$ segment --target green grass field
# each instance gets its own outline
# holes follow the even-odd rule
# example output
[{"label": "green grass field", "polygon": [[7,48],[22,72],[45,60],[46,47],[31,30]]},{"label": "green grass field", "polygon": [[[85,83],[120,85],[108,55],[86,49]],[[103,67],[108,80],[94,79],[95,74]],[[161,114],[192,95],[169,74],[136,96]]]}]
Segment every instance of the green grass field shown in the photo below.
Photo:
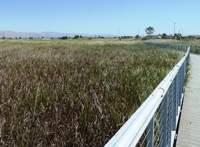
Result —
[{"label": "green grass field", "polygon": [[58,40],[34,41],[19,41],[21,40],[0,41],[0,81],[1,85],[0,94],[0,133],[1,144],[5,146],[103,146],[115,133],[148,96],[178,61],[182,57],[179,53],[174,51],[146,45],[142,43],[131,40],[126,41],[95,39],[97,40],[72,40],[62,41]]}]

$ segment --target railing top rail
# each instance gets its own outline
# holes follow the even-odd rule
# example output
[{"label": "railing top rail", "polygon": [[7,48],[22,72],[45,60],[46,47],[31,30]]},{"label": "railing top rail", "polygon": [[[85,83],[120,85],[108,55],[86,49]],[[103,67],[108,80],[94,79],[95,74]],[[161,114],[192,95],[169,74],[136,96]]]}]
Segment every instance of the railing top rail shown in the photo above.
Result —
[{"label": "railing top rail", "polygon": [[155,113],[163,99],[170,85],[174,79],[178,72],[180,68],[186,59],[190,51],[190,47],[188,47],[188,49],[185,55],[184,56],[174,67],[168,74],[155,89],[152,93],[138,109],[128,120],[118,131],[105,146],[105,147],[116,146],[114,147],[120,146],[118,147],[125,146],[129,146],[136,145]]}]

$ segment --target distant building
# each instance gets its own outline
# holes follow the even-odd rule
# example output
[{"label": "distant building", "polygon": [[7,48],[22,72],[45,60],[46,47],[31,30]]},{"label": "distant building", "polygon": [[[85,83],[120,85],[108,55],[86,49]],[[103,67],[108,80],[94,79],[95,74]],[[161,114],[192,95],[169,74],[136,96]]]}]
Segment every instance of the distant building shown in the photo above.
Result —
[{"label": "distant building", "polygon": [[151,35],[151,38],[154,39],[162,39],[162,36],[160,35]]},{"label": "distant building", "polygon": [[194,35],[190,38],[200,39],[200,35]]},{"label": "distant building", "polygon": [[168,35],[167,34],[166,39],[172,39],[174,37],[172,35]]}]

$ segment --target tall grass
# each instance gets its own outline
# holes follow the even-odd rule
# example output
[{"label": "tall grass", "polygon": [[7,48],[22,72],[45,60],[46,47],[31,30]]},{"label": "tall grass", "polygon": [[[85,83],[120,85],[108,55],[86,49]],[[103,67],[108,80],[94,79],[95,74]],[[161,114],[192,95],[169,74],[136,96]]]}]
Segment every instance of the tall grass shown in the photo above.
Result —
[{"label": "tall grass", "polygon": [[142,44],[122,44],[118,43],[110,44],[101,44],[55,41],[53,42],[47,41],[45,42],[5,42],[0,44],[0,121],[4,122],[0,129],[1,131],[1,144],[5,146],[103,146],[115,133],[153,90],[180,58],[179,53]]}]

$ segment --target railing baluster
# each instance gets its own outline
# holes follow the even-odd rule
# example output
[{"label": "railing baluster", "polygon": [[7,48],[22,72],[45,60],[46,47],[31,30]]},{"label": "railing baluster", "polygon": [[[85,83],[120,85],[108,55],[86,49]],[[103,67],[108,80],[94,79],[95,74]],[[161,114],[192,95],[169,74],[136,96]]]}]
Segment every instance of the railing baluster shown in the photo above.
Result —
[{"label": "railing baluster", "polygon": [[175,88],[175,99],[174,97],[175,101],[175,107],[176,111],[175,109],[176,115],[177,117],[178,115],[178,76],[176,75],[174,80],[175,84],[174,82]]},{"label": "railing baluster", "polygon": [[168,137],[167,136],[168,140],[168,146],[170,147],[171,145],[171,133],[172,129],[171,114],[171,104],[172,106],[171,99],[171,85],[170,88],[168,90],[168,110],[167,108],[168,113],[167,118],[168,116],[168,122],[167,120],[168,125],[167,125],[168,127],[167,131]]},{"label": "railing baluster", "polygon": [[147,128],[148,132],[147,139],[147,147],[154,147],[154,117],[153,117],[150,122]]},{"label": "railing baluster", "polygon": [[164,113],[161,113],[161,117],[160,118],[162,119],[161,128],[163,129],[161,133],[160,134],[160,138],[161,136],[160,140],[162,141],[162,144],[160,144],[161,147],[162,147],[162,146],[167,144],[167,124],[168,116],[167,112],[168,106],[168,94],[166,94],[163,99],[161,106],[161,111]]},{"label": "railing baluster", "polygon": [[183,64],[181,67],[181,95],[183,91],[183,83],[184,85],[183,80]]},{"label": "railing baluster", "polygon": [[178,106],[182,105],[181,104],[181,70],[179,68],[178,75]]},{"label": "railing baluster", "polygon": [[171,111],[172,114],[172,130],[175,131],[176,127],[176,98],[175,91],[176,87],[175,82],[175,78],[172,83],[172,101],[171,99],[172,103],[172,110],[171,108],[172,112]]}]

